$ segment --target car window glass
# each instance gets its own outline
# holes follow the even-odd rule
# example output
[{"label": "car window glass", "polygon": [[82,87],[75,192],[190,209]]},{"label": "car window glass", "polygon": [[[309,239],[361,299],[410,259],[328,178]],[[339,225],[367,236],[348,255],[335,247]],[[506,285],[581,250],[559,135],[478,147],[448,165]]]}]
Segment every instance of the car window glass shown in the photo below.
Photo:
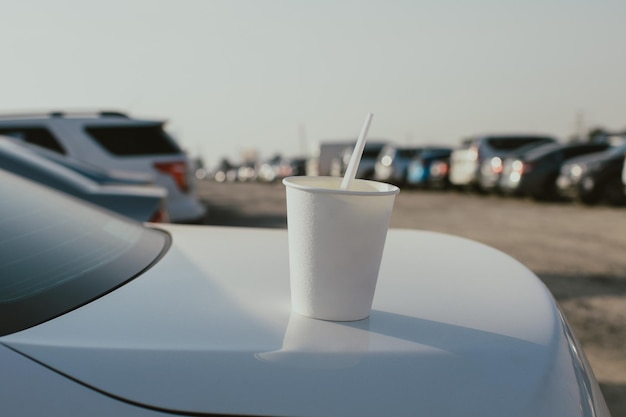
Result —
[{"label": "car window glass", "polygon": [[487,144],[493,149],[501,151],[514,150],[531,143],[541,141],[550,141],[546,138],[534,137],[495,137],[487,139]]},{"label": "car window glass", "polygon": [[62,154],[66,154],[65,148],[61,145],[48,129],[44,128],[0,128],[0,135],[3,135],[18,139],[50,150]]},{"label": "car window glass", "polygon": [[599,152],[604,150],[608,148],[608,145],[602,144],[595,144],[593,145],[585,145],[575,146],[568,148],[564,150],[565,158],[571,158],[595,152]]},{"label": "car window glass", "polygon": [[526,159],[531,160],[537,159],[545,156],[549,154],[555,155],[560,153],[561,144],[555,143],[550,143],[544,144],[542,141],[537,143],[528,145],[526,145],[521,149],[528,149],[525,153]]},{"label": "car window glass", "polygon": [[381,150],[381,148],[380,147],[374,148],[368,148],[366,145],[361,158],[372,159],[376,158],[379,154]]},{"label": "car window glass", "polygon": [[399,149],[397,153],[397,156],[402,159],[410,159],[418,155],[419,151],[418,149]]},{"label": "car window glass", "polygon": [[0,171],[0,194],[13,196],[0,204],[0,335],[35,325],[79,306],[124,283],[149,266],[165,249],[169,240],[164,233],[144,227],[140,224],[82,204],[59,193],[4,171]]},{"label": "car window glass", "polygon": [[608,153],[613,156],[618,155],[624,155],[624,154],[626,151],[626,145],[621,145],[623,146],[612,146],[608,148],[607,149],[607,153]]},{"label": "car window glass", "polygon": [[466,149],[470,148],[470,147],[473,143],[473,139],[464,139],[459,147],[459,149]]},{"label": "car window glass", "polygon": [[395,150],[393,147],[387,146],[382,149],[383,150],[379,153],[378,158],[380,160],[382,160],[385,156],[390,157],[394,154]]},{"label": "car window glass", "polygon": [[86,128],[86,132],[99,144],[110,153],[121,156],[154,155],[159,155],[182,154],[181,150],[163,129],[161,125],[153,126],[112,126],[90,127]]}]

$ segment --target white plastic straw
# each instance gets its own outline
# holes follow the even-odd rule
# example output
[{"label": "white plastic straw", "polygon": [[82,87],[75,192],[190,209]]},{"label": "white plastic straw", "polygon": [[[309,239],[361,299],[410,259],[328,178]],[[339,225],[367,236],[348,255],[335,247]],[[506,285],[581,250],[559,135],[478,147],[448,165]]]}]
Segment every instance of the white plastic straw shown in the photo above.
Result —
[{"label": "white plastic straw", "polygon": [[349,190],[356,176],[357,170],[361,159],[365,144],[367,134],[373,115],[372,113],[368,113],[354,149],[341,184],[341,190]]}]

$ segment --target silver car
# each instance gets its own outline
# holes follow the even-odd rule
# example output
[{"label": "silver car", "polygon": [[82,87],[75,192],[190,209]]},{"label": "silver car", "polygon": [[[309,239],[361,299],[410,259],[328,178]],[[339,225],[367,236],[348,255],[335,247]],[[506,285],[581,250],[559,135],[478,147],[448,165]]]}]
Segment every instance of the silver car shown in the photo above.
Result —
[{"label": "silver car", "polygon": [[[125,178],[121,176],[107,176],[101,171],[90,171],[85,167],[78,164],[72,169],[53,161],[26,147],[9,139],[0,137],[0,168],[5,172],[10,172],[83,200],[142,222],[164,222],[169,221],[169,214],[167,210],[166,200],[167,192],[163,188],[152,185],[145,185],[137,178]],[[79,172],[91,172],[100,182],[95,181]]]},{"label": "silver car", "polygon": [[108,170],[117,170],[130,171],[151,175],[157,184],[167,190],[167,205],[173,222],[198,222],[205,217],[207,209],[197,198],[195,194],[196,180],[191,161],[187,155],[165,130],[163,121],[136,119],[122,112],[57,112],[33,114],[12,114],[0,115],[0,135],[9,136],[21,141],[37,145],[82,162]]}]

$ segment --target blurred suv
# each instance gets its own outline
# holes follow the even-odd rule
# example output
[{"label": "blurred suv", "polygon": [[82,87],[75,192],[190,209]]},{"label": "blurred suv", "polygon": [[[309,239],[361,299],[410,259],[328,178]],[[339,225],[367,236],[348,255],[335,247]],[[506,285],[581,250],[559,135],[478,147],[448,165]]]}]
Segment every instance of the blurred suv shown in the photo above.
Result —
[{"label": "blurred suv", "polygon": [[528,195],[539,200],[555,199],[558,195],[556,182],[563,164],[572,159],[584,155],[603,151],[609,148],[609,144],[594,143],[560,144],[554,143],[537,147],[515,157],[505,159],[503,172],[499,182],[499,189],[507,194]]},{"label": "blurred suv", "polygon": [[452,152],[449,178],[452,185],[463,188],[471,188],[486,191],[496,186],[503,167],[503,158],[524,146],[534,143],[547,143],[556,142],[555,138],[543,135],[518,135],[508,134],[506,135],[493,135],[475,136],[463,141],[462,146]]},{"label": "blurred suv", "polygon": [[406,182],[408,166],[413,159],[418,156],[423,149],[422,147],[386,145],[379,153],[375,163],[374,172],[374,179],[378,181],[390,183],[396,185],[401,185]]},{"label": "blurred suv", "polygon": [[[356,178],[367,179],[374,179],[375,175],[375,166],[378,156],[386,145],[386,142],[372,141],[368,141],[365,145],[359,165],[356,174]],[[345,173],[354,149],[354,146],[349,146],[344,149],[339,156],[338,156],[331,161],[330,176],[343,176]]]},{"label": "blurred suv", "polygon": [[278,181],[289,176],[296,176],[305,175],[305,170],[306,158],[287,158],[280,155],[277,155],[260,164],[257,175],[257,181],[269,183]]},{"label": "blurred suv", "polygon": [[626,196],[622,179],[626,149],[626,145],[612,147],[605,151],[573,159],[564,165],[557,180],[557,184],[560,194],[572,198],[585,204],[596,204],[602,202],[606,202],[612,205],[626,205]]},{"label": "blurred suv", "polygon": [[412,187],[427,188],[447,188],[448,184],[448,173],[449,161],[452,149],[443,147],[439,148],[426,149],[410,162],[407,171],[407,184]]},{"label": "blurred suv", "polygon": [[172,222],[188,223],[200,221],[206,215],[206,207],[195,197],[195,179],[190,160],[177,144],[165,131],[163,121],[134,119],[125,114],[116,112],[82,113],[68,113],[54,112],[45,114],[21,114],[0,116],[0,134],[48,149],[85,163],[107,170],[120,170],[145,173],[153,176],[156,183],[167,190],[167,204]]},{"label": "blurred suv", "polygon": [[[98,182],[106,177],[98,175],[95,179],[82,175],[80,171],[56,162],[21,144],[5,137],[0,137],[0,175],[10,172],[48,187],[141,222],[168,222],[169,218],[165,201],[167,193],[162,187],[146,184],[133,183],[129,180],[118,181],[116,177],[107,177],[106,181]],[[40,201],[39,206],[45,206],[48,202]],[[30,212],[23,215],[29,216]]]}]

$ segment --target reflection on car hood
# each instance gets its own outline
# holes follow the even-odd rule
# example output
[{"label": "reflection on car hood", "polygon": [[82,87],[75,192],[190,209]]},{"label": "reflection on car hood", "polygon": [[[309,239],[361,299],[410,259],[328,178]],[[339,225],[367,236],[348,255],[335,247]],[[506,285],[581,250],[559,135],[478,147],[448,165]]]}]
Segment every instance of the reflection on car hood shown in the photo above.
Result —
[{"label": "reflection on car hood", "polygon": [[404,415],[452,416],[466,415],[497,416],[581,415],[578,400],[581,394],[560,316],[548,291],[526,268],[502,253],[467,240],[429,232],[393,230],[389,233],[372,314],[367,320],[340,323],[316,320],[290,314],[287,235],[284,230],[167,226],[173,236],[173,247],[156,266],[121,288],[81,308],[42,325],[0,339],[2,343],[78,381],[121,400],[171,412],[298,416],[358,415],[363,416]]}]

